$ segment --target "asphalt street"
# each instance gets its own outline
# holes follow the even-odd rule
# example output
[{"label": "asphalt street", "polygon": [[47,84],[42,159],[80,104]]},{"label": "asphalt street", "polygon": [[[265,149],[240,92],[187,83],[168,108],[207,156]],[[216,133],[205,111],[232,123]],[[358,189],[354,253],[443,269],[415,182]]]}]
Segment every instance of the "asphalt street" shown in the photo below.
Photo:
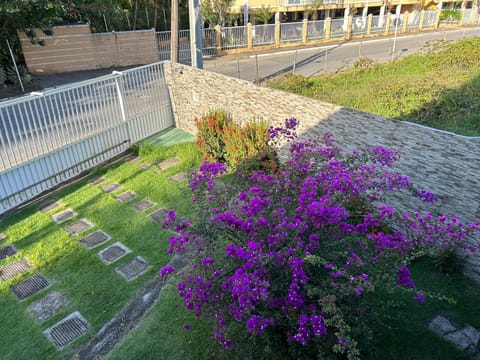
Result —
[{"label": "asphalt street", "polygon": [[436,31],[431,31],[412,34],[400,34],[396,36],[346,41],[324,45],[318,45],[288,49],[279,49],[268,52],[232,55],[204,60],[204,69],[249,81],[256,81],[261,82],[273,77],[288,73],[293,73],[308,76],[337,71],[343,67],[352,67],[360,57],[367,57],[379,62],[383,62],[403,57],[419,52],[427,42],[435,40],[458,40],[463,38],[480,36],[480,27],[475,27],[456,29],[443,29]]}]

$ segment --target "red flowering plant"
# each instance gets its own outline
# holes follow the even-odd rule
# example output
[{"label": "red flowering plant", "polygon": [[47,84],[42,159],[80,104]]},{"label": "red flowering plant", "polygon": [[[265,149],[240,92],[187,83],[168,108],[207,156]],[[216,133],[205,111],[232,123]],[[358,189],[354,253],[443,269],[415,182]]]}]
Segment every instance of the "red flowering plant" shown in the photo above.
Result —
[{"label": "red flowering plant", "polygon": [[274,168],[277,162],[275,157],[269,150],[269,143],[270,137],[268,124],[264,121],[260,120],[252,120],[242,125],[233,121],[231,117],[221,110],[209,113],[194,121],[198,130],[196,143],[203,155],[203,160],[225,163],[229,169],[233,170],[240,166],[244,166],[246,170],[253,168],[260,168],[263,166]]},{"label": "red flowering plant", "polygon": [[[474,252],[478,245],[472,245],[472,238],[480,233],[479,224],[464,224],[457,219],[416,212],[399,214],[385,200],[388,193],[402,191],[427,201],[435,201],[434,195],[426,191],[415,190],[407,177],[392,171],[391,167],[399,157],[399,152],[377,147],[347,153],[337,146],[331,134],[325,134],[324,138],[289,144],[290,159],[274,173],[255,171],[247,176],[238,173],[240,180],[226,186],[218,179],[227,172],[226,165],[216,162],[204,162],[190,183],[194,202],[200,215],[191,222],[178,221],[173,210],[164,226],[176,232],[170,239],[169,254],[181,253],[187,249],[195,249],[197,256],[190,268],[179,276],[178,293],[187,309],[214,322],[215,328],[212,338],[228,349],[234,344],[240,323],[247,335],[284,349],[288,343],[285,356],[308,358],[338,357],[359,358],[359,350],[351,329],[362,323],[362,309],[368,308],[367,294],[373,292],[375,288],[388,286],[410,292],[413,299],[421,302],[429,295],[416,288],[408,267],[411,261],[426,254],[437,254],[449,249],[467,249]],[[284,128],[270,128],[271,145],[281,137],[292,139],[298,122],[294,119],[288,119]],[[164,276],[175,270],[168,268]]]}]

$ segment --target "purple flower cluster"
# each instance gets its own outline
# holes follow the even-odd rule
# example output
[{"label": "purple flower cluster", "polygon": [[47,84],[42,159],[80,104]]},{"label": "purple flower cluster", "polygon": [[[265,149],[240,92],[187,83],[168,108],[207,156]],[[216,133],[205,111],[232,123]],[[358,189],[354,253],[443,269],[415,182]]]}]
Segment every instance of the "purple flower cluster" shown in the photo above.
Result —
[{"label": "purple flower cluster", "polygon": [[[385,286],[385,274],[391,278],[391,285],[413,292],[415,287],[407,262],[424,254],[438,253],[448,248],[465,248],[475,252],[477,246],[471,245],[471,235],[480,233],[478,224],[465,225],[455,218],[435,217],[429,214],[398,214],[391,205],[381,203],[388,192],[412,189],[408,178],[389,169],[399,157],[398,152],[378,147],[346,153],[336,145],[333,135],[326,133],[321,144],[316,141],[294,142],[290,145],[290,158],[275,175],[257,171],[246,177],[243,173],[227,190],[215,191],[215,178],[225,173],[227,169],[220,163],[204,163],[190,183],[199,212],[198,220],[192,224],[180,221],[172,211],[164,225],[178,233],[170,238],[169,253],[183,252],[189,242],[197,248],[198,258],[178,285],[178,292],[187,309],[217,322],[213,338],[227,348],[233,345],[227,334],[231,322],[243,323],[249,334],[266,336],[273,327],[299,347],[313,346],[324,338],[334,336],[339,351],[354,351],[354,343],[348,334],[348,313],[361,298],[377,286]],[[286,119],[285,128],[270,128],[270,138],[294,139],[298,120]],[[412,191],[413,195],[428,200],[434,199],[427,192]],[[424,302],[425,294],[418,290],[413,300]],[[164,268],[161,276],[165,276],[174,269]]]}]

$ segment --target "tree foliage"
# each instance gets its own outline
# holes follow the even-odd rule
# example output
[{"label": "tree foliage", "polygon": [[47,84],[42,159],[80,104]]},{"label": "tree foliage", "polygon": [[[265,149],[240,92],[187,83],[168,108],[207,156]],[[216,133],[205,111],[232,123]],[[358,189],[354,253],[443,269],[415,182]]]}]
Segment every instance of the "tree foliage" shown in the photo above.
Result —
[{"label": "tree foliage", "polygon": [[201,5],[202,15],[205,21],[212,27],[219,25],[223,27],[233,20],[234,15],[231,14],[228,10],[232,5],[234,1],[232,0],[202,0]]}]

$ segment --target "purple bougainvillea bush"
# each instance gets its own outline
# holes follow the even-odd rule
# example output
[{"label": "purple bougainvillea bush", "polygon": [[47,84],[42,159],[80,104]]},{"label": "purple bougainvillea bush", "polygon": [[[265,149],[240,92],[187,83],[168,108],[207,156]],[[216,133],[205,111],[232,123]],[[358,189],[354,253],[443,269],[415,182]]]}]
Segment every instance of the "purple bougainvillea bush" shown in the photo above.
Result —
[{"label": "purple bougainvillea bush", "polygon": [[[286,343],[293,353],[319,357],[326,355],[353,358],[359,357],[357,345],[351,330],[368,306],[364,299],[379,287],[397,288],[411,293],[412,301],[426,302],[426,294],[416,287],[408,267],[411,261],[426,254],[433,255],[460,248],[476,251],[471,238],[479,233],[478,224],[463,224],[457,219],[417,212],[399,213],[384,200],[388,192],[403,191],[428,202],[436,201],[430,192],[415,189],[407,177],[392,171],[392,166],[399,157],[399,152],[379,147],[347,152],[338,147],[332,135],[326,133],[323,138],[302,142],[294,141],[289,144],[290,159],[273,172],[254,171],[249,175],[230,173],[227,181],[218,180],[228,171],[223,163],[204,162],[190,182],[194,203],[200,215],[190,222],[178,219],[173,210],[163,226],[177,232],[170,239],[169,254],[180,253],[193,247],[197,253],[196,261],[179,275],[178,292],[187,310],[216,323],[212,338],[227,348],[235,345],[235,329],[241,328],[248,336]],[[288,119],[284,128],[270,128],[270,144],[279,143],[279,137],[291,137],[299,123],[295,119]],[[166,276],[175,269],[169,267],[161,272]]]}]

